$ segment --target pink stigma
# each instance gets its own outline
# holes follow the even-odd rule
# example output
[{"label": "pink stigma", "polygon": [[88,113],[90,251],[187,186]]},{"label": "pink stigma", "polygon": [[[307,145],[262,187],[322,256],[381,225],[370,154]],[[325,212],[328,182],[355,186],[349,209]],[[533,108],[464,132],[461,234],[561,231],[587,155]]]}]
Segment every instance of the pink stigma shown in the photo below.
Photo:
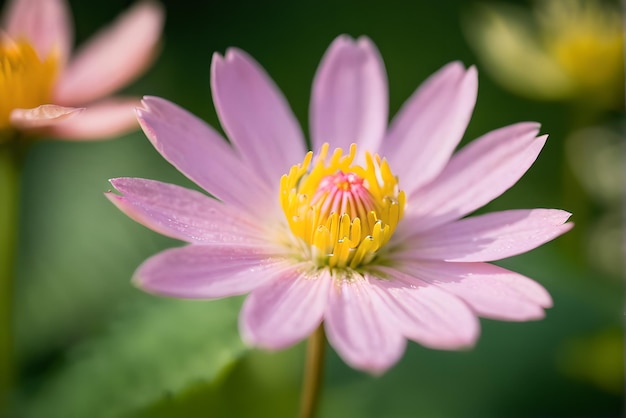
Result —
[{"label": "pink stigma", "polygon": [[339,170],[336,174],[324,177],[320,182],[318,188],[313,197],[311,204],[319,207],[321,216],[327,217],[332,213],[336,213],[340,216],[344,214],[348,214],[352,220],[357,217],[366,218],[366,214],[373,210],[376,211],[376,204],[371,194],[367,189],[365,180],[353,172],[345,173]]}]

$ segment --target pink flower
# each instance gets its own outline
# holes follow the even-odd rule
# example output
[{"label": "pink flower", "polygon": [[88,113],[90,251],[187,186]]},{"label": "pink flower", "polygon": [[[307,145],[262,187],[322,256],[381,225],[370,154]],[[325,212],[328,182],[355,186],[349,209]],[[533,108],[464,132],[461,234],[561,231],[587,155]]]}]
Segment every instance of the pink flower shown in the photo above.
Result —
[{"label": "pink flower", "polygon": [[139,99],[128,97],[103,98],[127,84],[141,74],[153,60],[163,24],[164,15],[161,7],[153,1],[144,1],[135,5],[109,27],[101,31],[76,52],[72,53],[73,38],[70,11],[64,0],[11,0],[5,5],[0,42],[0,58],[3,64],[0,70],[0,89],[3,98],[0,104],[0,131],[18,130],[35,135],[45,135],[70,139],[92,139],[118,136],[138,126],[133,110],[139,103]]},{"label": "pink flower", "polygon": [[183,173],[218,200],[196,191],[151,180],[124,178],[110,180],[121,195],[108,193],[108,198],[131,218],[156,231],[191,244],[157,254],[143,263],[133,276],[136,284],[151,293],[182,298],[210,299],[250,293],[242,308],[239,328],[246,343],[269,349],[282,349],[303,340],[323,322],[330,343],[349,365],[375,373],[384,371],[400,359],[408,339],[435,349],[455,349],[474,345],[480,331],[477,316],[512,321],[539,319],[553,302],[544,288],[530,279],[487,262],[526,252],[568,231],[568,212],[548,209],[514,210],[462,218],[510,188],[529,168],[546,142],[536,123],[521,123],[494,130],[453,154],[464,133],[477,98],[477,74],[475,68],[466,69],[457,61],[444,66],[416,91],[387,128],[388,92],[384,64],[370,39],[341,36],[329,46],[315,77],[310,108],[311,142],[314,153],[307,153],[303,134],[285,98],[259,65],[240,49],[229,49],[224,56],[214,54],[211,71],[213,99],[222,125],[232,144],[227,143],[213,128],[171,102],[147,96],[137,113],[141,126],[158,151]]}]

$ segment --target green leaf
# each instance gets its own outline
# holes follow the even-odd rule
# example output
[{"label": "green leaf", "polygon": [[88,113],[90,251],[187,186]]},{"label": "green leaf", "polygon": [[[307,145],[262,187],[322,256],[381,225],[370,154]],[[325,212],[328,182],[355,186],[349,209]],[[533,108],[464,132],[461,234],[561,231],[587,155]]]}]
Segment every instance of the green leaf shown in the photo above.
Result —
[{"label": "green leaf", "polygon": [[46,380],[46,384],[33,396],[26,400],[24,408],[26,417],[69,418],[111,418],[123,416],[152,404],[165,397],[178,393],[198,384],[213,382],[247,350],[239,338],[237,324],[237,316],[241,303],[239,297],[210,302],[184,301],[153,298],[125,313],[102,335],[92,339],[72,352],[66,364],[57,374]]},{"label": "green leaf", "polygon": [[[252,350],[233,366],[227,375],[216,384],[198,384],[190,390],[175,397],[164,399],[130,418],[146,418],[239,417],[270,418],[292,418],[296,416],[299,406],[304,360],[305,343],[303,342],[284,350],[273,352],[262,350]],[[353,416],[348,414],[342,416]]]}]

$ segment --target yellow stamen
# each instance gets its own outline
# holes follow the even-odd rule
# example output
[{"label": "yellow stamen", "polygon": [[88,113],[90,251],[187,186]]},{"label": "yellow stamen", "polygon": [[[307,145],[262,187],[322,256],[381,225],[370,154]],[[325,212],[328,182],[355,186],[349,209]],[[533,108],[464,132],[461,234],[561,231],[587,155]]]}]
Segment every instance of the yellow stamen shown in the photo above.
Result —
[{"label": "yellow stamen", "polygon": [[350,268],[355,269],[368,263],[374,258],[379,249],[388,242],[403,214],[405,203],[405,193],[398,188],[398,180],[391,171],[386,160],[366,152],[364,167],[353,164],[357,151],[356,145],[352,145],[347,155],[337,148],[329,158],[328,154],[329,146],[324,144],[314,162],[312,152],[308,153],[301,164],[293,166],[288,173],[281,178],[280,193],[281,204],[292,233],[309,250],[312,260],[319,266],[328,266],[332,268]]},{"label": "yellow stamen", "polygon": [[30,43],[25,40],[13,41],[5,37],[0,40],[0,91],[2,95],[0,99],[0,130],[8,128],[10,124],[10,115],[12,110],[18,108],[30,109],[51,102],[53,84],[58,73],[58,54],[54,53],[42,60]]}]

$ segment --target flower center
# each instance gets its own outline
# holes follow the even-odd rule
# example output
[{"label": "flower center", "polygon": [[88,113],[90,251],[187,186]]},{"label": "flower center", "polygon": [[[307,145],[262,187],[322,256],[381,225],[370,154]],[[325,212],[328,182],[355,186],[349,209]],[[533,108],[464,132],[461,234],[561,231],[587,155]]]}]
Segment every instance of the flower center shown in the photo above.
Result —
[{"label": "flower center", "polygon": [[311,260],[319,266],[354,269],[369,263],[375,256],[379,249],[388,242],[403,214],[405,203],[405,193],[398,188],[398,179],[392,173],[385,159],[366,153],[365,167],[353,164],[356,153],[356,145],[352,145],[347,156],[338,147],[328,159],[328,144],[324,144],[314,162],[312,152],[308,153],[302,163],[294,166],[281,180],[280,191],[281,204],[292,233],[303,244]]},{"label": "flower center", "polygon": [[0,41],[0,91],[2,95],[0,102],[0,130],[10,126],[10,115],[12,110],[18,108],[28,109],[51,102],[53,84],[58,70],[58,54],[50,54],[46,59],[41,60],[32,45],[26,41],[14,41],[4,36]]}]

